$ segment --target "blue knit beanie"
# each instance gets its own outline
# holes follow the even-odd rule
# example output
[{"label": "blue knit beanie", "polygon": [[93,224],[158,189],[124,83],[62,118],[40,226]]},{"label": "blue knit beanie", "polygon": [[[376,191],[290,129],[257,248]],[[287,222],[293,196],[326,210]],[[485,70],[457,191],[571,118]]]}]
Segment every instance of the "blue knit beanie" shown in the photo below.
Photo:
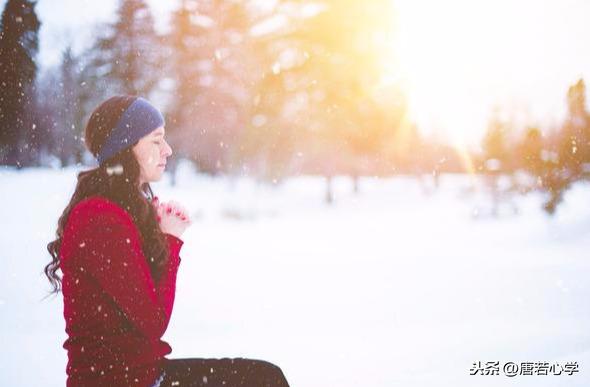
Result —
[{"label": "blue knit beanie", "polygon": [[164,118],[160,111],[144,98],[138,97],[125,111],[115,127],[108,136],[101,148],[97,157],[99,164],[104,164],[102,163],[122,150],[132,145],[137,141],[154,130],[165,124]]}]

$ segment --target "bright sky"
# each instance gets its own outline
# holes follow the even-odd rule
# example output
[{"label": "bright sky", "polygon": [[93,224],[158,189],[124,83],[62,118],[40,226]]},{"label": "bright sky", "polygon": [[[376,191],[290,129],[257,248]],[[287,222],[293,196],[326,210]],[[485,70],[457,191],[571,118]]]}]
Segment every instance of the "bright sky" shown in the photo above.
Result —
[{"label": "bright sky", "polygon": [[[396,56],[402,70],[394,75],[404,81],[410,101],[411,115],[423,132],[435,132],[452,139],[456,143],[475,144],[479,142],[493,108],[497,106],[518,122],[538,124],[543,128],[558,121],[565,114],[565,95],[567,88],[582,75],[588,83],[590,76],[590,1],[580,0],[393,0],[398,14],[392,16],[392,23],[398,23],[398,41],[391,42],[390,55]],[[58,63],[60,52],[67,43],[73,41],[76,48],[86,44],[92,35],[92,25],[113,18],[117,0],[38,0],[37,10],[42,22],[40,59],[43,64]],[[156,16],[157,27],[161,30],[165,28],[170,10],[176,7],[178,0],[147,0]],[[2,8],[7,0],[0,0]]]},{"label": "bright sky", "polygon": [[452,138],[454,142],[473,144],[481,138],[492,110],[496,106],[518,122],[549,125],[564,116],[566,108],[565,101],[566,89],[582,75],[588,84],[590,77],[590,1],[580,0],[393,0],[398,9],[399,41],[394,44],[394,52],[398,52],[410,99],[412,115],[422,129],[437,131]]},{"label": "bright sky", "polygon": [[[77,49],[89,44],[94,33],[94,25],[113,20],[119,0],[103,0],[99,1],[87,0],[38,0],[36,10],[43,24],[41,28],[40,61],[44,64],[55,64],[60,62],[61,51],[69,42]],[[177,7],[179,0],[146,0],[153,12],[158,30],[163,31],[167,26],[170,11]],[[3,5],[6,0],[0,0]]]}]

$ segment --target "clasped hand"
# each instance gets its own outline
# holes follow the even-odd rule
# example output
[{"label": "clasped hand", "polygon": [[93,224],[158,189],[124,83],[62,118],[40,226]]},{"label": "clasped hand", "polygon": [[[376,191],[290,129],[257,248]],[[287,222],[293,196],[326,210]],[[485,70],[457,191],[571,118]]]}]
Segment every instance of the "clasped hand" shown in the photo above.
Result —
[{"label": "clasped hand", "polygon": [[157,218],[162,232],[173,235],[179,238],[192,223],[188,212],[185,207],[176,201],[160,202],[157,196],[153,198],[152,205],[156,208]]}]

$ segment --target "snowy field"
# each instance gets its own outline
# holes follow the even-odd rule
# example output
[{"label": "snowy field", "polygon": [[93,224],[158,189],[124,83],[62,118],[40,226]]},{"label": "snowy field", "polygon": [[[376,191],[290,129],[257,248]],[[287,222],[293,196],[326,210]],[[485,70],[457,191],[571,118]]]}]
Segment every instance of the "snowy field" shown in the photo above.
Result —
[{"label": "snowy field", "polygon": [[[481,182],[464,175],[442,175],[439,190],[427,193],[415,178],[361,179],[359,194],[353,194],[350,180],[344,177],[334,180],[335,204],[329,207],[323,203],[324,181],[316,177],[299,177],[276,187],[258,185],[247,179],[213,178],[194,174],[183,164],[177,186],[171,189],[168,176],[153,186],[162,200],[178,200],[191,210],[195,223],[184,235],[174,312],[165,338],[174,350],[168,357],[246,357],[269,360],[282,368],[292,387],[479,386],[590,386],[590,184],[579,183],[568,192],[554,219],[541,210],[542,197],[538,194],[512,198],[517,213],[510,206],[502,207],[498,219],[487,216],[491,202]],[[1,386],[64,386],[67,355],[62,345],[65,338],[62,297],[42,299],[50,285],[41,271],[50,258],[45,245],[53,239],[57,220],[73,191],[77,169],[37,169],[20,172],[0,168],[0,197],[2,201],[0,295]],[[577,363],[579,372],[570,375],[497,376],[468,375],[474,361]]]}]

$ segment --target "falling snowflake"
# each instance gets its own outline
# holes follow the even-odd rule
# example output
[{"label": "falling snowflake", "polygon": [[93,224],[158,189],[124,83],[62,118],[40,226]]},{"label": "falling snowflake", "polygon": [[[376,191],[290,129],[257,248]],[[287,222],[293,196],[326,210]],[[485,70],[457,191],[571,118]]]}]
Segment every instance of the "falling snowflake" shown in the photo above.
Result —
[{"label": "falling snowflake", "polygon": [[279,74],[281,70],[281,66],[280,63],[276,62],[275,62],[272,67],[272,71],[275,75]]},{"label": "falling snowflake", "polygon": [[120,175],[123,173],[124,169],[122,165],[120,164],[118,164],[112,167],[107,167],[106,169],[107,173],[109,176],[114,174],[119,175]]}]

